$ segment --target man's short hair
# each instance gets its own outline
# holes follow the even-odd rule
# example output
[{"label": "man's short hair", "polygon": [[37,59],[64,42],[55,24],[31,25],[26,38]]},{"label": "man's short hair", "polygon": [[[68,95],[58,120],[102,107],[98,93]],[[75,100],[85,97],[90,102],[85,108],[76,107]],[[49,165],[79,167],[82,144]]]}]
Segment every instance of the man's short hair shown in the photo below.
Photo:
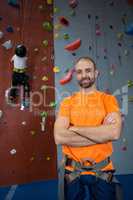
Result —
[{"label": "man's short hair", "polygon": [[94,66],[94,70],[96,70],[97,69],[95,61],[91,58],[87,56],[83,57],[78,58],[78,60],[76,60],[75,65],[81,60],[87,60],[92,62]]}]

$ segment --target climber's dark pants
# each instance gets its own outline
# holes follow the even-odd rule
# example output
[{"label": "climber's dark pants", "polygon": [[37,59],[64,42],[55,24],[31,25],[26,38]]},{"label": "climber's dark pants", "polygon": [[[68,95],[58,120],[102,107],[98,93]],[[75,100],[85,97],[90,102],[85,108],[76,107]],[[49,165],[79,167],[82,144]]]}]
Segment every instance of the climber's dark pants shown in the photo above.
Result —
[{"label": "climber's dark pants", "polygon": [[17,87],[19,86],[23,86],[23,91],[24,89],[23,93],[23,97],[25,97],[26,93],[29,98],[30,87],[29,84],[29,77],[24,73],[13,72],[12,77],[12,90],[11,88],[10,96],[14,98],[17,96]]},{"label": "climber's dark pants", "polygon": [[96,177],[97,176],[91,175],[81,175],[81,176],[77,178],[68,184],[65,179],[65,190],[64,188],[65,196],[65,200],[116,200],[116,193],[115,184],[117,184],[113,182],[109,183],[106,181]]}]

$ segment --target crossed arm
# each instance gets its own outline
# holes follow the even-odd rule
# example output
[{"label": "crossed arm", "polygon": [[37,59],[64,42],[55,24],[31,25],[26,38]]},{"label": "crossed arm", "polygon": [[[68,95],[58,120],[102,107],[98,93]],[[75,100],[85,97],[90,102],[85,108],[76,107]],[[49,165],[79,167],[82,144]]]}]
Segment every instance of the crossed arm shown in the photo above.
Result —
[{"label": "crossed arm", "polygon": [[69,118],[65,117],[57,117],[54,128],[54,132],[55,142],[57,144],[64,144],[66,145],[78,147],[83,146],[88,146],[93,145],[99,143],[106,143],[106,142],[115,140],[119,139],[121,131],[121,117],[120,113],[116,112],[112,112],[114,113],[110,113],[106,116],[102,125],[93,127],[80,127],[70,126],[70,123]]}]

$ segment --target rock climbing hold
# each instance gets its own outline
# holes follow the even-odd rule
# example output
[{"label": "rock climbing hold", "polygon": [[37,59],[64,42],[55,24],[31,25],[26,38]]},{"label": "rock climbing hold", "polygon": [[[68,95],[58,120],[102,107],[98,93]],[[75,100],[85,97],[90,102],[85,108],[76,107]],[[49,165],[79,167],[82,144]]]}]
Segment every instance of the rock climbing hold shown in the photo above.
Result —
[{"label": "rock climbing hold", "polygon": [[124,55],[127,56],[129,55],[129,51],[127,50],[128,49],[124,50]]},{"label": "rock climbing hold", "polygon": [[55,72],[56,73],[60,72],[60,68],[56,66],[53,68],[54,73]]},{"label": "rock climbing hold", "polygon": [[34,52],[38,52],[40,50],[38,48],[34,48]]},{"label": "rock climbing hold", "polygon": [[76,15],[76,13],[74,9],[73,8],[70,12],[70,16],[72,16],[72,17]]},{"label": "rock climbing hold", "polygon": [[59,39],[60,37],[59,33],[55,33],[54,35],[54,39]]},{"label": "rock climbing hold", "polygon": [[76,53],[74,52],[71,54],[74,56],[76,56]]},{"label": "rock climbing hold", "polygon": [[129,102],[133,102],[133,96],[129,96],[128,99]]},{"label": "rock climbing hold", "polygon": [[132,87],[133,85],[133,81],[132,80],[128,80],[127,84],[128,82],[128,87]]},{"label": "rock climbing hold", "polygon": [[43,62],[45,62],[47,59],[47,57],[45,56],[40,60]]},{"label": "rock climbing hold", "polygon": [[47,4],[50,5],[54,4],[53,3],[53,0],[47,0]]},{"label": "rock climbing hold", "polygon": [[66,40],[68,40],[70,37],[68,33],[64,33],[63,38]]},{"label": "rock climbing hold", "polygon": [[125,32],[127,35],[131,35],[132,37],[133,33],[133,23],[129,24],[128,24],[126,28]]},{"label": "rock climbing hold", "polygon": [[51,159],[48,155],[46,158],[47,161],[51,160]]},{"label": "rock climbing hold", "polygon": [[42,79],[44,81],[48,81],[48,77],[47,76],[43,76]]},{"label": "rock climbing hold", "polygon": [[101,32],[100,29],[96,29],[96,34],[97,36],[101,36]]},{"label": "rock climbing hold", "polygon": [[32,136],[36,135],[36,132],[33,130],[30,131],[30,132]]},{"label": "rock climbing hold", "polygon": [[14,31],[12,26],[8,26],[6,29],[7,32],[11,33],[15,32]]},{"label": "rock climbing hold", "polygon": [[3,115],[3,111],[1,109],[0,111],[0,119],[1,119]]},{"label": "rock climbing hold", "polygon": [[47,117],[48,113],[45,111],[41,112],[40,111],[40,115],[43,119],[43,117]]},{"label": "rock climbing hold", "polygon": [[44,7],[41,3],[38,7],[39,10],[42,11],[44,10]]},{"label": "rock climbing hold", "polygon": [[78,3],[78,1],[76,0],[69,0],[69,6],[74,9],[75,8],[77,7]]},{"label": "rock climbing hold", "polygon": [[44,27],[42,28],[50,32],[51,31],[53,30],[53,26],[52,25],[49,21],[45,21],[45,23],[44,21],[42,26]]},{"label": "rock climbing hold", "polygon": [[123,25],[125,25],[127,24],[127,14],[123,14],[122,19],[121,18]]},{"label": "rock climbing hold", "polygon": [[113,25],[110,25],[109,28],[113,30],[114,26],[113,28]]},{"label": "rock climbing hold", "polygon": [[26,121],[23,121],[22,124],[23,125],[25,126],[26,125]]},{"label": "rock climbing hold", "polygon": [[0,32],[0,39],[2,39],[4,35],[4,34],[1,30]]},{"label": "rock climbing hold", "polygon": [[2,44],[3,48],[4,46],[6,50],[7,48],[7,50],[12,48],[13,46],[12,42],[10,41],[12,40],[9,40],[5,42]]},{"label": "rock climbing hold", "polygon": [[18,27],[15,29],[19,32],[20,31],[20,27]]},{"label": "rock climbing hold", "polygon": [[20,6],[17,0],[8,0],[8,4],[13,7],[17,8],[21,7]]},{"label": "rock climbing hold", "polygon": [[127,146],[123,146],[122,149],[124,151],[128,150],[127,149]]},{"label": "rock climbing hold", "polygon": [[118,41],[118,46],[121,47],[123,45],[119,42]]},{"label": "rock climbing hold", "polygon": [[73,42],[65,46],[64,48],[69,51],[73,51],[79,48],[81,44],[81,39],[78,39]]},{"label": "rock climbing hold", "polygon": [[57,102],[52,102],[50,103],[50,107],[56,108],[55,107],[57,106]]},{"label": "rock climbing hold", "polygon": [[92,49],[91,45],[90,47],[89,45],[89,51],[93,50]]},{"label": "rock climbing hold", "polygon": [[88,13],[88,19],[92,18],[91,17],[90,13],[89,15]]},{"label": "rock climbing hold", "polygon": [[124,33],[120,33],[122,32],[118,33],[117,34],[117,38],[120,40],[122,40],[124,36]]},{"label": "rock climbing hold", "polygon": [[30,159],[30,161],[34,161],[35,159],[35,157],[33,155]]},{"label": "rock climbing hold", "polygon": [[58,7],[54,7],[54,12],[55,14],[60,12],[60,9]]},{"label": "rock climbing hold", "polygon": [[46,47],[48,46],[48,40],[43,40],[43,46]]},{"label": "rock climbing hold", "polygon": [[59,18],[60,24],[62,24],[64,26],[69,26],[69,22],[66,17],[62,16],[60,17]]},{"label": "rock climbing hold", "polygon": [[55,24],[54,29],[58,31],[62,28],[62,25],[60,24]]},{"label": "rock climbing hold", "polygon": [[17,151],[15,150],[17,149],[12,149],[10,152],[11,155],[15,155]]},{"label": "rock climbing hold", "polygon": [[59,81],[61,85],[63,85],[71,81],[73,74],[75,70],[74,68],[70,69],[69,72],[64,76],[66,77],[64,77]]}]

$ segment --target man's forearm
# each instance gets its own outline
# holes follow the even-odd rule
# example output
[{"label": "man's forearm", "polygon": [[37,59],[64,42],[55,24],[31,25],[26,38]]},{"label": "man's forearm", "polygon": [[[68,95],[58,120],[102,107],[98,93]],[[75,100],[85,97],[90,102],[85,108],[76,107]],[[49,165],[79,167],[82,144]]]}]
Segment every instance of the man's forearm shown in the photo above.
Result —
[{"label": "man's forearm", "polygon": [[68,145],[71,146],[75,147],[88,146],[96,144],[95,142],[91,140],[86,137],[81,135],[78,133],[76,133],[67,129],[62,129],[61,131],[60,129],[60,133],[58,130],[58,136],[56,140],[56,144]]},{"label": "man's forearm", "polygon": [[117,134],[115,134],[116,128],[113,124],[109,124],[107,125],[102,125],[95,127],[71,127],[70,130],[73,131],[77,132],[78,133],[83,136],[84,136],[93,141],[96,143],[102,143],[110,141],[117,139]]}]

